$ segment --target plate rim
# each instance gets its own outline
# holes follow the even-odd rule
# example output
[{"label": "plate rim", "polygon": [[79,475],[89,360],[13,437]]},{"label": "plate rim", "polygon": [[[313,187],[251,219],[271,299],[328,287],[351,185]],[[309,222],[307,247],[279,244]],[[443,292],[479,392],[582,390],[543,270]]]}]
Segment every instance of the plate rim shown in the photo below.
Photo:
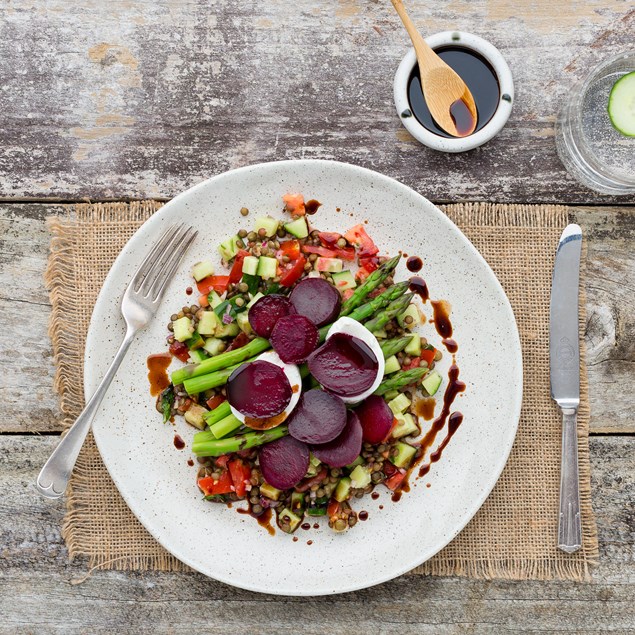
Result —
[{"label": "plate rim", "polygon": [[181,192],[171,199],[141,225],[126,243],[113,262],[95,301],[85,341],[83,371],[84,392],[86,401],[92,396],[101,378],[97,378],[90,371],[88,351],[94,349],[94,340],[99,329],[95,326],[97,308],[108,299],[104,291],[114,277],[128,247],[151,220],[170,213],[170,209],[197,190],[202,189],[212,182],[242,172],[247,172],[269,166],[312,164],[327,164],[360,173],[406,191],[432,210],[448,228],[458,233],[471,255],[484,265],[504,302],[504,307],[513,325],[514,347],[512,358],[518,361],[519,380],[512,394],[514,407],[510,422],[513,432],[494,469],[488,472],[487,485],[479,497],[472,501],[454,531],[436,545],[422,552],[421,557],[407,566],[403,566],[388,573],[378,574],[360,582],[317,591],[305,592],[301,589],[267,588],[265,584],[239,583],[227,576],[211,574],[186,556],[178,555],[179,550],[167,545],[159,530],[155,531],[152,523],[141,510],[132,507],[125,492],[125,485],[112,472],[102,452],[101,445],[105,440],[98,431],[92,431],[101,458],[119,493],[132,513],[153,538],[169,553],[192,569],[210,578],[231,586],[254,592],[292,597],[313,597],[351,592],[372,587],[397,578],[423,564],[447,546],[467,525],[477,513],[495,488],[507,463],[517,435],[521,412],[524,381],[522,350],[518,326],[510,301],[498,278],[485,259],[458,226],[435,204],[414,189],[394,178],[368,168],[350,163],[326,159],[283,159],[285,160],[260,162],[231,169],[208,178]]}]

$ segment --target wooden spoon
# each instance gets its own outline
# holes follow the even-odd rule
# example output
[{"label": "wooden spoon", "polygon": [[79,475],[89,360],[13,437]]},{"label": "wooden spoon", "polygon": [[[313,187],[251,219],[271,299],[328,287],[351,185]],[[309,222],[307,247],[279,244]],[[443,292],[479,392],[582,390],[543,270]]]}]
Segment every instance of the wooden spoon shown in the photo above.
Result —
[{"label": "wooden spoon", "polygon": [[409,35],[416,52],[424,98],[432,116],[437,124],[450,135],[457,137],[468,136],[474,132],[477,122],[477,109],[472,95],[466,84],[456,72],[441,59],[425,41],[409,17],[401,0],[391,0]]}]

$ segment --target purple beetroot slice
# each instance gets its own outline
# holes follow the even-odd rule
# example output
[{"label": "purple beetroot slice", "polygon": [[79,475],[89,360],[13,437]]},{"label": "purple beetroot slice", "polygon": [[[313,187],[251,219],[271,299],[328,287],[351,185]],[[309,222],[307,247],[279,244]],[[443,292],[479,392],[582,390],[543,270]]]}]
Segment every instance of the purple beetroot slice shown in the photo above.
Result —
[{"label": "purple beetroot slice", "polygon": [[363,432],[363,441],[374,444],[382,443],[391,430],[394,416],[392,412],[383,397],[376,395],[370,395],[359,405],[354,409],[359,418]]},{"label": "purple beetroot slice", "polygon": [[308,358],[308,365],[310,372],[323,387],[337,395],[347,397],[354,397],[369,389],[377,378],[378,364],[377,359],[370,347],[361,340],[344,333],[337,333],[332,336]]},{"label": "purple beetroot slice", "polygon": [[283,362],[297,364],[305,361],[308,356],[316,349],[319,341],[319,333],[316,326],[305,316],[294,314],[279,318],[271,334],[270,341],[272,346]]},{"label": "purple beetroot slice", "polygon": [[347,418],[346,407],[343,401],[337,396],[319,389],[313,389],[303,393],[299,402],[288,420],[288,426],[289,434],[295,438],[306,443],[321,444],[331,441],[339,435],[347,424]]},{"label": "purple beetroot slice", "polygon": [[318,327],[332,322],[338,317],[341,306],[341,295],[334,286],[322,278],[306,278],[296,285],[289,298],[298,314],[306,316]]},{"label": "purple beetroot slice", "polygon": [[295,309],[287,297],[279,294],[270,294],[264,296],[255,302],[250,308],[248,312],[248,321],[255,333],[261,337],[269,338],[277,322],[280,318],[296,312]]},{"label": "purple beetroot slice", "polygon": [[358,416],[352,411],[348,411],[346,425],[338,437],[326,444],[312,445],[311,450],[315,457],[324,463],[334,468],[339,468],[351,464],[359,455],[362,448],[362,428]]},{"label": "purple beetroot slice", "polygon": [[290,436],[286,436],[261,447],[259,454],[260,469],[266,482],[280,490],[285,490],[293,487],[302,480],[307,471],[309,463],[309,449],[306,444]]},{"label": "purple beetroot slice", "polygon": [[290,402],[293,394],[289,381],[282,368],[271,363],[261,360],[257,360],[253,362],[243,364],[235,370],[230,376],[227,383],[227,398],[231,406],[247,417],[258,419],[264,419],[273,417],[283,412]]}]

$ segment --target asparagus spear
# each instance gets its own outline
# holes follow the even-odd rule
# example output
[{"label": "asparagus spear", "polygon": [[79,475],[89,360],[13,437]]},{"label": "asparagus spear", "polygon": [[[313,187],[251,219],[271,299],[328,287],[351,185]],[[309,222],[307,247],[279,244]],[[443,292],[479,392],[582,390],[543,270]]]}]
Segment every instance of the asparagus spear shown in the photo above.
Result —
[{"label": "asparagus spear", "polygon": [[410,341],[412,336],[405,336],[405,337],[390,339],[380,342],[380,346],[384,355],[386,359],[391,356],[396,354],[401,351],[407,346]]},{"label": "asparagus spear", "polygon": [[282,425],[265,431],[256,431],[217,440],[206,440],[194,441],[192,448],[193,453],[199,456],[217,456],[250,448],[266,444],[282,437],[288,433],[287,426]]},{"label": "asparagus spear", "polygon": [[370,274],[363,284],[358,287],[350,297],[342,305],[340,315],[343,316],[349,315],[352,311],[364,303],[368,294],[380,285],[395,269],[401,257],[398,255],[387,261],[376,270]]},{"label": "asparagus spear", "polygon": [[213,410],[203,415],[203,418],[207,424],[207,425],[211,426],[229,415],[231,412],[230,404],[226,401],[224,401],[218,406]]},{"label": "asparagus spear", "polygon": [[428,368],[421,367],[397,373],[382,382],[377,389],[374,394],[382,395],[392,390],[395,390],[416,382],[422,378],[428,371]]},{"label": "asparagus spear", "polygon": [[392,301],[385,310],[372,319],[365,323],[366,328],[372,332],[376,331],[384,327],[385,324],[405,311],[414,295],[413,293],[408,293]]},{"label": "asparagus spear", "polygon": [[243,424],[232,412],[229,415],[214,424],[210,426],[210,430],[215,438],[218,439],[225,437],[235,430],[236,430]]},{"label": "asparagus spear", "polygon": [[183,386],[189,395],[197,394],[206,390],[220,386],[225,385],[231,374],[239,366],[237,365],[200,376],[196,376],[183,380]]},{"label": "asparagus spear", "polygon": [[212,357],[196,365],[188,365],[173,372],[171,378],[173,385],[183,384],[187,379],[204,375],[238,364],[261,353],[270,348],[269,340],[263,338],[257,337],[244,346]]}]

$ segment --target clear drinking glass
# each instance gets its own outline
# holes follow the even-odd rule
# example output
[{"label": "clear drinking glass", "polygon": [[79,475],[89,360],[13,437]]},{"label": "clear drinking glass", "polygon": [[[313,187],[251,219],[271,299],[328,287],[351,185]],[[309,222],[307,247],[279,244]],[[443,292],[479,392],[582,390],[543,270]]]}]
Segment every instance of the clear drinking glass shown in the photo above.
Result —
[{"label": "clear drinking glass", "polygon": [[635,71],[635,51],[623,53],[602,63],[591,71],[590,75],[574,86],[560,112],[556,122],[556,143],[559,156],[569,173],[586,186],[600,192],[615,195],[635,194],[635,137],[627,137],[616,130],[611,124],[607,110],[609,94],[616,81],[625,74]]}]

